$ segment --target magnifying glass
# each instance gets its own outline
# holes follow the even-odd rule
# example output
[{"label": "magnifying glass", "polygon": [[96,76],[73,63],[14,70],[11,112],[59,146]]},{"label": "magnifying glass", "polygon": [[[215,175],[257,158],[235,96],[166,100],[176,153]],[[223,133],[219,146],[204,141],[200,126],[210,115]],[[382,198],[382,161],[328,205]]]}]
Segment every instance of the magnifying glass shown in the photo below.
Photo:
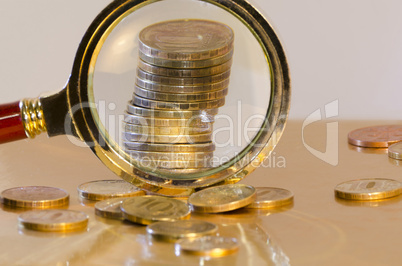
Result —
[{"label": "magnifying glass", "polygon": [[[276,146],[284,129],[289,110],[290,98],[290,77],[285,53],[273,28],[254,7],[244,0],[115,0],[98,15],[89,27],[78,48],[70,77],[65,87],[57,94],[0,105],[0,143],[33,137],[45,131],[50,136],[67,135],[73,144],[89,146],[96,155],[109,169],[122,178],[149,192],[169,196],[188,196],[196,190],[207,186],[238,182],[260,165]],[[141,83],[141,76],[150,74],[139,73],[138,66],[149,64],[141,56],[139,33],[151,25],[173,20],[207,21],[227,25],[234,33],[230,72],[230,80],[222,93],[225,97],[217,109],[210,106],[196,108],[198,113],[191,124],[184,126],[177,126],[179,120],[191,121],[186,116],[195,110],[179,108],[174,112],[161,108],[157,99],[150,100],[148,87]],[[142,106],[135,101],[139,93],[144,99],[157,105]],[[200,164],[194,157],[201,154],[208,163]],[[172,91],[165,91],[163,95],[170,98]],[[154,123],[145,126],[137,121]],[[142,131],[138,132],[138,128],[149,130],[147,134]],[[143,140],[144,134],[152,139]],[[182,140],[190,135],[192,140]],[[133,116],[140,120],[133,121]],[[201,127],[197,122],[204,122]]]}]

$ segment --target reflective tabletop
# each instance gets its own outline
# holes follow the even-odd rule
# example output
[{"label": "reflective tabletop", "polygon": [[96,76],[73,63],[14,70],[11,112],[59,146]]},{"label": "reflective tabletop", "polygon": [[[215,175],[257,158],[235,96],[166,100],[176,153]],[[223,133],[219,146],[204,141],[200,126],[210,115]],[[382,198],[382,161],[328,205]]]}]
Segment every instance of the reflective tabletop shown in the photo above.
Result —
[{"label": "reflective tabletop", "polygon": [[92,154],[89,148],[76,146],[65,136],[49,138],[40,136],[33,140],[25,140],[0,146],[0,189],[4,190],[12,187],[38,185],[62,188],[70,193],[70,203],[67,209],[83,211],[90,216],[87,230],[73,233],[46,233],[27,230],[19,227],[17,219],[22,210],[1,206],[0,217],[1,254],[0,265],[288,265],[400,265],[402,240],[402,196],[385,200],[366,202],[340,200],[334,197],[334,187],[341,182],[363,178],[388,178],[401,181],[402,162],[388,158],[387,150],[358,148],[347,143],[347,134],[352,130],[366,126],[398,124],[398,121],[342,121],[332,120],[305,124],[301,121],[289,121],[282,138],[274,151],[264,164],[240,182],[258,187],[277,187],[287,189],[294,193],[294,204],[277,209],[255,210],[240,210],[219,214],[201,214],[193,213],[191,219],[199,219],[217,223],[219,235],[237,238],[241,246],[237,253],[219,258],[212,258],[183,254],[177,251],[174,244],[157,241],[147,235],[144,226],[95,216],[94,203],[78,198],[77,186],[85,182],[104,179],[119,179]]}]

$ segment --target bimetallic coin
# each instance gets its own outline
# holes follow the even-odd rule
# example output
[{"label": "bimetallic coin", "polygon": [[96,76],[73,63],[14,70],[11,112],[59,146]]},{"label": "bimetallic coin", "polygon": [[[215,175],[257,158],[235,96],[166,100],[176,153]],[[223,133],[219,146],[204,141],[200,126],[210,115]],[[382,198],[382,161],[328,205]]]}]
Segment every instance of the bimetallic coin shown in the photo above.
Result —
[{"label": "bimetallic coin", "polygon": [[167,111],[150,109],[134,105],[133,106],[130,102],[127,107],[127,112],[130,114],[146,117],[158,118],[175,119],[187,119],[198,118],[205,121],[214,120],[214,115],[218,114],[218,109],[197,110],[189,111],[181,110]]},{"label": "bimetallic coin", "polygon": [[199,212],[216,213],[229,211],[241,208],[246,206],[250,204],[255,201],[256,195],[256,191],[254,187],[242,184],[231,184],[229,185],[225,185],[217,186],[201,190],[193,194],[189,198],[189,203],[193,210]]},{"label": "bimetallic coin", "polygon": [[159,221],[171,221],[187,219],[190,217],[191,213],[189,206],[185,203],[179,200],[158,196],[153,196],[150,195],[146,196],[134,197],[126,200],[122,203],[121,208],[124,218],[132,222],[147,225]]},{"label": "bimetallic coin", "polygon": [[137,160],[146,159],[150,160],[171,161],[176,161],[185,160],[189,161],[200,160],[208,160],[212,158],[213,156],[213,152],[193,152],[189,153],[169,152],[151,152],[131,150],[126,151],[133,159]]},{"label": "bimetallic coin", "polygon": [[391,158],[399,160],[402,160],[402,142],[398,142],[400,143],[396,143],[389,146],[388,151],[388,156]]},{"label": "bimetallic coin", "polygon": [[337,185],[335,188],[335,195],[340,198],[351,200],[376,200],[381,199],[388,198],[400,195],[402,192],[402,183],[391,179],[373,178],[368,179],[364,179],[348,181]]},{"label": "bimetallic coin", "polygon": [[131,124],[146,126],[153,127],[155,126],[160,127],[193,127],[191,126],[198,127],[210,127],[214,120],[201,119],[198,117],[187,119],[174,119],[160,118],[144,117],[128,114],[124,114],[124,122]]},{"label": "bimetallic coin", "polygon": [[98,180],[100,181],[95,181],[84,183],[78,186],[77,190],[79,195],[80,196],[89,200],[102,200],[111,198],[122,197],[132,197],[146,194],[145,192],[131,184],[123,180]]},{"label": "bimetallic coin", "polygon": [[113,198],[100,201],[95,204],[95,214],[101,217],[113,219],[117,219],[122,220],[124,219],[123,214],[120,207],[124,200],[128,199],[131,197],[126,197],[124,198]]},{"label": "bimetallic coin", "polygon": [[19,215],[18,220],[20,225],[28,229],[40,231],[51,232],[69,231],[73,231],[82,230],[86,228],[88,223],[88,215],[82,212],[70,210],[37,210],[25,212]]},{"label": "bimetallic coin", "polygon": [[161,76],[182,77],[201,77],[214,75],[222,73],[230,69],[232,64],[232,58],[230,60],[220,65],[213,66],[205,68],[188,69],[170,68],[155,66],[141,60],[139,60],[138,67],[143,70],[149,73]]},{"label": "bimetallic coin", "polygon": [[222,237],[214,236],[205,236],[200,238],[188,239],[181,239],[176,242],[176,249],[182,252],[194,255],[214,257],[219,257],[228,255],[237,252],[239,248],[239,244],[235,238]]},{"label": "bimetallic coin", "polygon": [[225,71],[225,72],[214,75],[201,77],[178,77],[162,76],[146,72],[139,68],[137,70],[137,77],[141,79],[156,83],[167,85],[182,86],[190,86],[206,84],[219,82],[228,79],[230,76],[230,69]]},{"label": "bimetallic coin", "polygon": [[285,189],[269,187],[256,187],[256,198],[254,202],[247,206],[245,207],[247,208],[260,209],[267,208],[278,207],[286,205],[293,203],[293,193]]},{"label": "bimetallic coin", "polygon": [[185,103],[179,102],[169,102],[159,101],[148,99],[143,98],[135,94],[133,98],[133,103],[138,106],[154,109],[167,110],[173,111],[175,110],[179,111],[184,110],[197,110],[212,109],[222,107],[225,103],[225,98],[222,98],[213,100],[205,101],[189,102]]},{"label": "bimetallic coin", "polygon": [[154,57],[163,58],[171,60],[199,60],[213,58],[227,53],[233,49],[234,35],[233,31],[226,25],[218,22],[206,20],[186,19],[173,20],[157,23],[144,28],[139,35],[139,50],[148,55]]},{"label": "bimetallic coin", "polygon": [[194,143],[204,143],[212,141],[212,134],[210,133],[205,134],[189,135],[161,135],[145,134],[141,134],[128,132],[124,132],[123,136],[124,140],[134,142],[157,143],[173,144],[176,143],[185,143],[189,144]]},{"label": "bimetallic coin", "polygon": [[184,238],[193,238],[216,234],[218,227],[214,224],[209,222],[198,220],[180,220],[172,222],[157,222],[147,226],[146,230],[148,234],[158,239],[170,242],[174,242],[179,239]]},{"label": "bimetallic coin", "polygon": [[198,60],[175,60],[163,59],[154,57],[147,55],[140,51],[139,50],[139,55],[140,59],[144,61],[153,65],[164,67],[173,68],[204,68],[222,64],[230,60],[233,56],[233,49],[226,54],[216,57],[210,59]]},{"label": "bimetallic coin", "polygon": [[215,145],[211,142],[205,143],[183,144],[166,144],[152,143],[130,142],[124,142],[124,147],[128,150],[148,151],[159,152],[210,152],[215,150]]},{"label": "bimetallic coin", "polygon": [[64,190],[58,188],[42,186],[27,186],[23,187],[18,187],[12,188],[2,191],[1,195],[2,203],[5,205],[13,207],[32,208],[53,208],[68,205],[69,201],[69,194]]},{"label": "bimetallic coin", "polygon": [[348,140],[350,144],[358,146],[367,147],[377,147],[375,148],[387,147],[391,144],[402,141],[402,125],[386,125],[384,126],[376,126],[363,128],[352,131],[348,134]]},{"label": "bimetallic coin", "polygon": [[166,93],[150,91],[137,86],[135,88],[135,94],[141,97],[160,101],[183,102],[188,102],[203,101],[219,99],[225,97],[228,93],[228,88],[216,91],[204,93],[189,94],[177,93]]},{"label": "bimetallic coin", "polygon": [[136,85],[145,89],[158,92],[171,93],[202,93],[225,89],[229,86],[229,78],[222,81],[214,83],[205,84],[189,86],[176,86],[161,84],[141,79],[137,77],[136,81]]},{"label": "bimetallic coin", "polygon": [[189,135],[204,134],[208,134],[212,133],[212,126],[207,128],[189,127],[150,127],[137,125],[129,124],[123,122],[124,126],[124,131],[126,132],[130,132],[143,134],[148,135],[148,134],[161,135]]}]

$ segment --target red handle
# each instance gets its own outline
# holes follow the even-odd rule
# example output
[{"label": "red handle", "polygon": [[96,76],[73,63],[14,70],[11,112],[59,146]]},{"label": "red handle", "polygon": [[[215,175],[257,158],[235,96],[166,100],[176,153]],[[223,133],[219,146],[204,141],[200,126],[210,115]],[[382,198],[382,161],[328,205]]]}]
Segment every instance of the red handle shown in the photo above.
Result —
[{"label": "red handle", "polygon": [[22,139],[27,138],[21,115],[20,102],[14,102],[12,103],[4,104],[0,105],[0,144],[13,141]]}]

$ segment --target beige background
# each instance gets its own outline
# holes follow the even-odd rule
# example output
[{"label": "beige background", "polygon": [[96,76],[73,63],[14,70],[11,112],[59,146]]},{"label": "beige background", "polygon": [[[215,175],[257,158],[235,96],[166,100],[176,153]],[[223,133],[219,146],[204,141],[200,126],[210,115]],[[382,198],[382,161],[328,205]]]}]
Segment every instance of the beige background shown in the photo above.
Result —
[{"label": "beige background", "polygon": [[[295,1],[282,1],[252,0],[251,2],[267,17],[277,31],[283,42],[289,59],[293,84],[292,104],[290,118],[303,119],[319,108],[323,108],[328,103],[338,99],[340,119],[398,119],[402,109],[400,102],[401,92],[402,48],[402,17],[400,13],[402,2],[394,0],[380,1],[369,0],[339,1],[332,2],[315,0]],[[62,88],[69,75],[77,47],[88,26],[95,17],[110,1],[106,0],[64,1],[47,0],[25,1],[1,0],[0,5],[0,67],[1,79],[0,102],[11,101],[25,97],[36,97],[42,92],[58,90]]]}]

